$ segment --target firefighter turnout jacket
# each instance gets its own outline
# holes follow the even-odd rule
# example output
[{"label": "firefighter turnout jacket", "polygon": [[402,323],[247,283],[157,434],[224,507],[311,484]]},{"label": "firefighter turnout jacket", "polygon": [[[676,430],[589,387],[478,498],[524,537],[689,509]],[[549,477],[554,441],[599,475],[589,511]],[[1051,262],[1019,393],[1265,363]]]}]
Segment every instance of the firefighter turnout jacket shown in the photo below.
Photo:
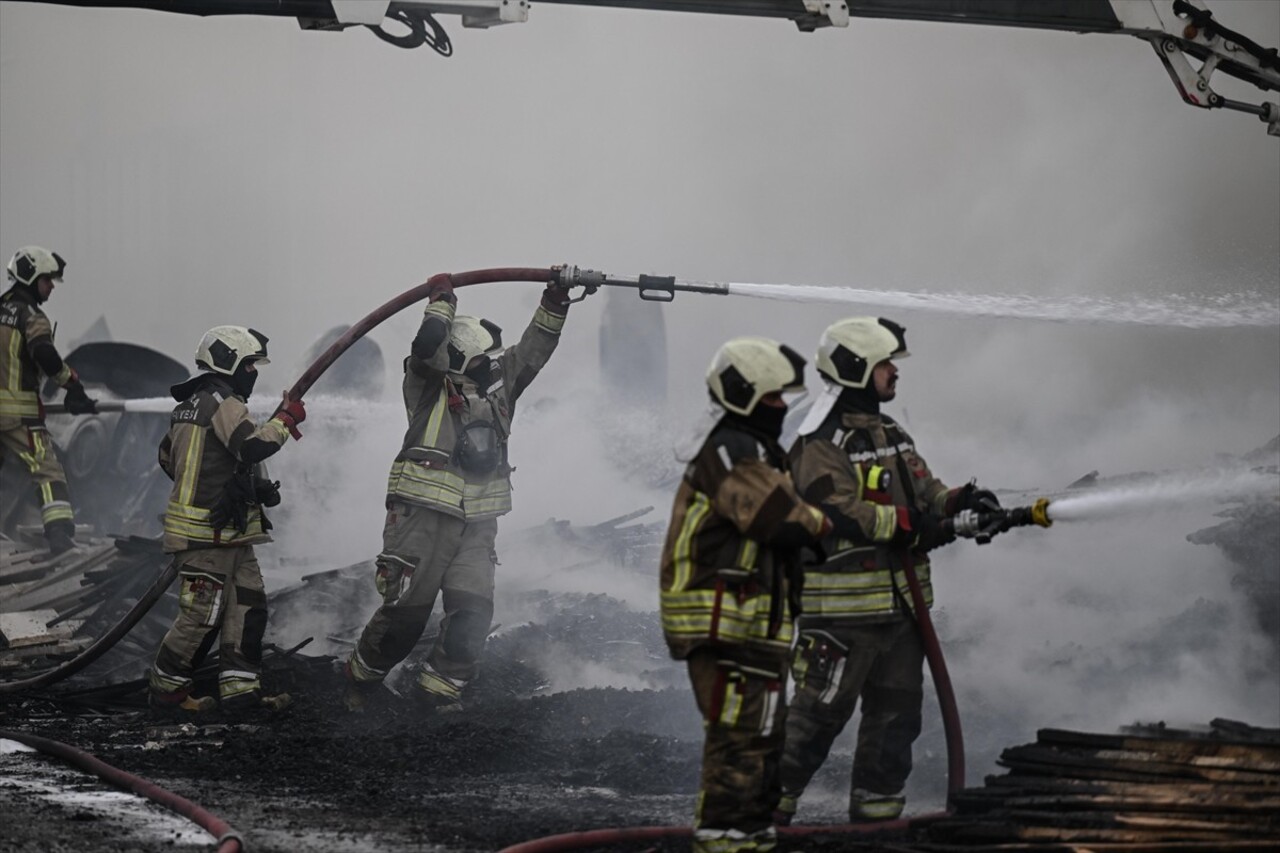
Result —
[{"label": "firefighter turnout jacket", "polygon": [[727,416],[718,423],[688,465],[676,497],[661,560],[661,610],[664,635],[673,658],[684,659],[700,647],[736,648],[771,659],[785,658],[792,639],[792,586],[799,569],[799,548],[815,543],[827,523],[821,510],[799,498],[787,470],[787,459],[776,441],[746,430]]},{"label": "firefighter turnout jacket", "polygon": [[[249,545],[270,541],[260,505],[252,498],[252,485],[247,493],[237,490],[237,477],[242,481],[252,466],[278,451],[291,436],[285,423],[274,417],[258,427],[250,417],[245,400],[235,394],[228,382],[213,374],[206,374],[175,387],[175,397],[184,392],[190,392],[173,411],[170,428],[159,448],[159,464],[174,482],[164,519],[164,551],[170,553],[189,549]],[[215,522],[226,501],[242,501],[237,509],[244,513],[244,528]]]},{"label": "firefighter turnout jacket", "polygon": [[44,422],[44,411],[39,394],[40,374],[45,374],[60,386],[68,384],[73,375],[71,368],[64,362],[53,344],[53,328],[48,318],[24,287],[15,286],[0,296],[0,429],[12,429],[22,424],[35,426]]},{"label": "firefighter turnout jacket", "polygon": [[952,514],[955,493],[934,476],[906,431],[888,416],[836,406],[814,432],[800,436],[790,450],[791,471],[799,493],[810,503],[822,506],[836,526],[823,544],[827,562],[805,570],[802,602],[805,626],[834,621],[862,623],[897,620],[911,612],[912,603],[902,566],[909,552],[928,606],[932,606],[933,596],[929,560],[922,551],[912,551],[908,514],[909,508],[942,516]]},{"label": "firefighter turnout jacket", "polygon": [[507,447],[515,403],[555,352],[566,317],[540,305],[519,341],[492,361],[490,377],[483,379],[484,389],[471,378],[449,373],[448,340],[456,309],[447,299],[428,304],[420,331],[405,365],[403,396],[409,421],[402,448],[393,463],[388,479],[387,500],[423,506],[469,522],[502,516],[513,508]]}]

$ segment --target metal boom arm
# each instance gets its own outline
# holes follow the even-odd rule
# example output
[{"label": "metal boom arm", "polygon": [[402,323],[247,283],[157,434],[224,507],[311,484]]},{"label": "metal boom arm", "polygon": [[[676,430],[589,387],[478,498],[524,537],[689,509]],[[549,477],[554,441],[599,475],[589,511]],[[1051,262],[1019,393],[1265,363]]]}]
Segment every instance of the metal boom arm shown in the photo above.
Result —
[{"label": "metal boom arm", "polygon": [[[1266,91],[1280,90],[1280,59],[1275,48],[1266,48],[1222,25],[1200,0],[536,0],[548,4],[789,19],[804,31],[848,26],[852,16],[1130,35],[1148,42],[1160,58],[1184,101],[1200,108],[1225,108],[1254,114],[1267,124],[1269,134],[1280,137],[1280,105],[1271,101],[1255,104],[1225,98],[1213,90],[1209,82],[1216,70]],[[261,15],[295,17],[305,29],[336,30],[365,25],[388,42],[405,48],[427,44],[446,56],[453,50],[435,15],[459,15],[464,26],[482,28],[528,20],[531,0],[167,0],[33,0],[37,2],[96,7],[134,7],[196,15]],[[410,28],[406,35],[387,33],[381,25],[388,18]]]}]

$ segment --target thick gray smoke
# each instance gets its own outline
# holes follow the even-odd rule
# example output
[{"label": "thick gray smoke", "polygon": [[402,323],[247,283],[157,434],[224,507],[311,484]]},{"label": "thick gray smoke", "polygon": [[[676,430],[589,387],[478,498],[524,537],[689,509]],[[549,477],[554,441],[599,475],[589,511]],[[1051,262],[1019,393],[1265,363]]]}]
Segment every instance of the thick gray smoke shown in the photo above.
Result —
[{"label": "thick gray smoke", "polygon": [[[851,29],[802,35],[777,22],[538,5],[527,25],[455,33],[455,58],[392,49],[363,32],[303,33],[289,20],[193,18],[146,12],[34,6],[0,3],[0,252],[33,242],[56,248],[71,264],[48,308],[69,341],[105,314],[117,338],[147,344],[186,361],[204,328],[246,322],[270,334],[273,359],[258,394],[287,386],[312,340],[440,270],[569,262],[621,274],[648,272],[719,281],[825,284],[868,290],[986,295],[1070,315],[1070,305],[1220,304],[1264,321],[1225,329],[1053,322],[873,301],[834,305],[684,294],[665,310],[666,402],[625,409],[626,389],[602,389],[596,349],[602,298],[574,307],[561,349],[517,412],[513,447],[517,511],[502,523],[499,621],[527,619],[512,597],[531,588],[607,592],[644,611],[657,603],[654,575],[574,568],[561,552],[511,553],[505,542],[552,517],[590,524],[651,504],[659,521],[670,511],[671,450],[704,406],[703,370],[720,342],[739,334],[775,336],[810,355],[824,326],[843,314],[888,312],[907,326],[911,349],[891,412],[904,422],[935,471],[948,482],[1050,492],[1095,469],[1104,476],[1202,467],[1265,444],[1280,431],[1280,156],[1256,118],[1184,107],[1148,46],[1130,38],[857,19]],[[982,548],[961,542],[937,556],[939,616],[979,775],[996,749],[1046,726],[1115,727],[1139,718],[1200,723],[1215,715],[1280,725],[1276,649],[1255,629],[1225,556],[1184,536],[1214,522],[1214,504],[1016,532]],[[269,584],[373,556],[379,547],[384,479],[404,426],[395,376],[418,319],[414,309],[375,332],[390,371],[382,404],[311,400],[307,437],[272,464],[287,497]],[[462,292],[461,305],[518,333],[535,306],[536,289],[512,283]],[[1269,47],[1280,42],[1280,3],[1211,2],[1218,19]],[[560,672],[557,684],[636,684],[632,673]],[[1256,101],[1259,93],[1221,81],[1224,95]],[[941,749],[934,718],[925,748]]]}]

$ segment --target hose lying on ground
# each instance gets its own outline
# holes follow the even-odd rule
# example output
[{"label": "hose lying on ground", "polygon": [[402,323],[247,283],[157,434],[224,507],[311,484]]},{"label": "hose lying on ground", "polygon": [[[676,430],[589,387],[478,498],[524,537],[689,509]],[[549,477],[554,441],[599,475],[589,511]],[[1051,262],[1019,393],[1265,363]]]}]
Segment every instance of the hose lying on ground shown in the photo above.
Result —
[{"label": "hose lying on ground", "polygon": [[63,743],[42,737],[21,732],[0,730],[0,739],[12,740],[61,759],[82,770],[95,775],[112,785],[132,792],[187,818],[214,836],[218,845],[216,853],[241,853],[244,847],[241,835],[226,822],[198,805],[147,780],[109,765],[92,755]]}]

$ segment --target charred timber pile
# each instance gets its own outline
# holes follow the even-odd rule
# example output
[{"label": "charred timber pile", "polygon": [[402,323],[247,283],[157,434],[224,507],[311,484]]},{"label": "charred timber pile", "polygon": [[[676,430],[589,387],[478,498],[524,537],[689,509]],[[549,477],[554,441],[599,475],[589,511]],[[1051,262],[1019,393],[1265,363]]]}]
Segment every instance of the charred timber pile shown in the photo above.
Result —
[{"label": "charred timber pile", "polygon": [[[123,617],[149,586],[166,560],[158,540],[134,537],[116,539],[83,537],[81,547],[52,557],[47,550],[28,548],[12,540],[0,538],[0,680],[17,680],[54,667],[79,654]],[[107,661],[128,666],[134,657],[150,655],[166,627],[172,609],[160,606],[120,644]]]},{"label": "charred timber pile", "polygon": [[1005,749],[998,763],[1010,772],[985,779],[985,787],[963,790],[952,798],[956,814],[929,826],[930,851],[1018,850],[1080,849],[1080,844],[1097,851],[1207,850],[1224,851],[1273,849],[1280,832],[1280,730],[1260,729],[1226,720],[1215,720],[1207,732],[1180,731],[1157,726],[1132,727],[1115,736],[1048,729],[1039,731],[1035,743]]}]

